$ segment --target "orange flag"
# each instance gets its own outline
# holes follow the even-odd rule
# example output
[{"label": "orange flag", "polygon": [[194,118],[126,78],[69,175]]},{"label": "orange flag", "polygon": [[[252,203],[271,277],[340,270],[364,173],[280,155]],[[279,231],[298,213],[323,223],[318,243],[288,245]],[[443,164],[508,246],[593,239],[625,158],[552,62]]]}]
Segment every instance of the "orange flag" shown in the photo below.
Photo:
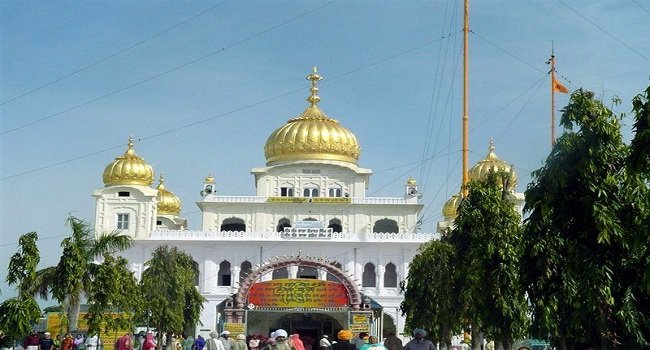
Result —
[{"label": "orange flag", "polygon": [[553,86],[553,91],[556,92],[565,93],[569,93],[569,90],[562,84],[558,81],[554,79]]}]

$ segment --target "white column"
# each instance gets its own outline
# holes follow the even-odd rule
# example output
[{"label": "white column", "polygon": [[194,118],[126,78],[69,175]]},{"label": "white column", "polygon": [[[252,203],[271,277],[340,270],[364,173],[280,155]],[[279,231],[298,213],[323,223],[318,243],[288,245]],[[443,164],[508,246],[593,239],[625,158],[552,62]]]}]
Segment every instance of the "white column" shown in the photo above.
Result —
[{"label": "white column", "polygon": [[297,278],[298,268],[298,266],[289,266],[288,269],[289,278],[292,279],[293,279]]},{"label": "white column", "polygon": [[377,286],[378,294],[381,294],[384,288],[384,280],[385,266],[383,265],[377,265],[376,274],[377,272]]}]

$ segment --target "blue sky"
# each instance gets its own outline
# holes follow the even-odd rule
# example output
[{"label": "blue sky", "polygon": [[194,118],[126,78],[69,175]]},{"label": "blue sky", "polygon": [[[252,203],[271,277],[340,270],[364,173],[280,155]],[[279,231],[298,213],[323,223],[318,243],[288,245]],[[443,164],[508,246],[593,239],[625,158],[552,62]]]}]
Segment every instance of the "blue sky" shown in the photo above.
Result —
[{"label": "blue sky", "polygon": [[[210,173],[216,178],[219,195],[254,195],[251,168],[264,165],[263,146],[271,132],[306,109],[309,83],[304,78],[314,65],[325,78],[320,86],[321,108],[356,135],[363,149],[359,165],[373,170],[368,196],[401,196],[408,176],[418,179],[423,196],[423,232],[434,232],[443,202],[459,189],[460,170],[462,1],[11,1],[0,1],[0,276],[1,300],[15,293],[4,284],[8,256],[16,251],[18,236],[32,230],[39,233],[43,267],[56,264],[60,253],[59,243],[70,230],[63,225],[69,213],[93,223],[95,206],[92,190],[102,187],[103,167],[123,153],[130,133],[135,137],[137,153],[153,166],[156,175],[165,172],[166,186],[180,197],[190,229],[199,229],[201,215],[196,205],[203,178]],[[521,192],[549,151],[550,86],[547,62],[553,44],[560,81],[572,90],[583,86],[611,105],[613,95],[624,101],[613,109],[618,112],[630,112],[630,99],[647,87],[650,73],[650,3],[644,0],[575,2],[566,0],[534,1],[497,1],[474,1],[470,10],[470,165],[485,157],[490,136],[495,138],[497,155],[517,168]],[[568,95],[556,95],[558,111],[568,100]],[[631,119],[624,119],[626,139],[630,138]]]}]

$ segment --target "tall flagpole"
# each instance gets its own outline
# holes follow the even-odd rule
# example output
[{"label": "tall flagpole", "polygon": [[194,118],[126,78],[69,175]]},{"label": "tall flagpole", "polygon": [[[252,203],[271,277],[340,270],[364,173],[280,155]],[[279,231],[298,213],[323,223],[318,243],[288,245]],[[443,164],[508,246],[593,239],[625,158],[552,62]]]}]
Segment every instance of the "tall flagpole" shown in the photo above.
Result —
[{"label": "tall flagpole", "polygon": [[555,142],[555,97],[554,99],[555,93],[555,81],[556,83],[555,74],[555,58],[554,53],[552,47],[552,53],[549,62],[551,66],[550,72],[551,74],[551,132],[551,147],[553,147]]},{"label": "tall flagpole", "polygon": [[466,197],[468,193],[468,187],[469,177],[468,173],[469,169],[469,161],[468,157],[469,151],[469,140],[468,136],[469,124],[469,87],[468,83],[469,75],[469,70],[468,51],[469,47],[468,43],[469,39],[469,0],[464,0],[464,26],[463,30],[464,34],[464,53],[463,70],[464,74],[463,87],[463,106],[462,129],[462,148],[462,169],[462,187],[461,189],[462,197]]}]

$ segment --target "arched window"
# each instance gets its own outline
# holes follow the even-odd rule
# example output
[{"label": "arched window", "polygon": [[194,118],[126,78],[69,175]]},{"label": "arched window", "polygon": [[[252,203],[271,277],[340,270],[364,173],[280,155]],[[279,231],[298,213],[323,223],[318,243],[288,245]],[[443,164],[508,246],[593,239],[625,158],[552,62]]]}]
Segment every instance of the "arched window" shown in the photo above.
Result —
[{"label": "arched window", "polygon": [[280,188],[280,196],[283,197],[293,197],[294,193],[294,189],[292,185],[288,184],[283,184]]},{"label": "arched window", "polygon": [[220,263],[219,267],[218,276],[218,286],[231,286],[231,265],[227,260],[226,262],[225,260]]},{"label": "arched window", "polygon": [[385,266],[384,281],[384,287],[396,288],[397,286],[397,278],[396,267],[393,263],[389,263]]},{"label": "arched window", "polygon": [[389,219],[383,219],[376,221],[374,226],[373,227],[373,232],[376,233],[398,233],[399,231],[396,221]]},{"label": "arched window", "polygon": [[370,263],[367,263],[364,268],[362,279],[362,287],[376,287],[376,277],[375,268],[374,264]]},{"label": "arched window", "polygon": [[315,185],[311,184],[309,184],[303,188],[303,197],[319,197],[319,187]]},{"label": "arched window", "polygon": [[246,226],[244,220],[239,218],[233,217],[234,218],[229,218],[224,220],[221,226],[221,231],[231,231],[240,232],[246,231]]},{"label": "arched window", "polygon": [[318,220],[312,217],[308,217],[308,218],[303,219],[303,221],[318,221]]},{"label": "arched window", "polygon": [[318,271],[316,268],[308,266],[300,266],[299,265],[298,270],[297,278],[316,279],[318,279]]},{"label": "arched window", "polygon": [[329,197],[342,197],[342,190],[341,188],[337,186],[332,186],[334,187],[330,187],[328,193]]},{"label": "arched window", "polygon": [[244,261],[240,266],[240,271],[239,278],[240,284],[252,271],[252,264],[248,261]]},{"label": "arched window", "polygon": [[289,277],[288,270],[286,267],[278,269],[272,271],[272,279],[286,279]]},{"label": "arched window", "polygon": [[[341,282],[340,280],[333,275],[329,273],[327,273],[327,277],[326,278],[328,281]],[[342,264],[336,261],[334,262],[333,262],[330,264],[340,269],[342,269]]]},{"label": "arched window", "polygon": [[291,223],[289,219],[285,218],[283,218],[278,221],[277,232],[283,232],[285,227],[291,227]]},{"label": "arched window", "polygon": [[329,222],[328,228],[330,228],[334,231],[332,232],[338,232],[338,233],[342,232],[342,228],[341,221],[338,219],[331,219]]}]

